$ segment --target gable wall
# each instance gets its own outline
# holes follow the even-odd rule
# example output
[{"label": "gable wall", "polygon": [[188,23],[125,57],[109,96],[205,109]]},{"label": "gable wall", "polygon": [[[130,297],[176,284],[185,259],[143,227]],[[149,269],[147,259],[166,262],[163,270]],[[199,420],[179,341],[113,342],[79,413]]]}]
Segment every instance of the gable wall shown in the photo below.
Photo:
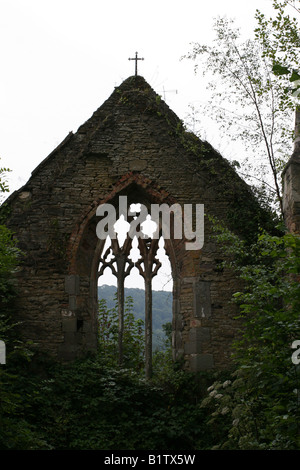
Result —
[{"label": "gable wall", "polygon": [[[19,292],[16,308],[16,318],[22,321],[23,337],[33,340],[39,349],[44,350],[61,359],[71,359],[97,347],[97,333],[95,293],[96,287],[94,253],[100,247],[95,232],[96,221],[95,212],[100,203],[112,201],[115,205],[119,194],[130,194],[134,190],[150,203],[204,204],[206,213],[224,219],[241,194],[247,197],[247,189],[218,154],[209,147],[185,135],[178,118],[153,93],[148,85],[138,78],[141,82],[125,81],[113,94],[75,134],[71,134],[33,173],[28,183],[9,199],[11,211],[7,224],[16,234],[25,255],[18,278]],[[219,261],[224,259],[223,249],[213,241],[210,223],[206,219],[204,248],[199,251],[186,251],[184,241],[170,240],[168,248],[174,275],[173,330],[174,357],[183,357],[186,368],[194,370],[228,367],[232,341],[239,327],[234,318],[236,311],[229,301],[238,284],[232,272],[218,270]],[[200,156],[195,155],[195,147]]]}]

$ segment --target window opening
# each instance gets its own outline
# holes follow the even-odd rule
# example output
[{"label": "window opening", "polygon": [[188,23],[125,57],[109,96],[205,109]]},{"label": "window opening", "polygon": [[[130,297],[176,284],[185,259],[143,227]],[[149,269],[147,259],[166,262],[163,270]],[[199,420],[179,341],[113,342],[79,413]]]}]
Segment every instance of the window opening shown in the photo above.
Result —
[{"label": "window opening", "polygon": [[[145,317],[144,321],[145,329],[145,376],[148,380],[152,375],[152,302],[153,280],[157,275],[162,266],[162,262],[159,258],[163,255],[167,258],[164,248],[164,241],[162,237],[158,238],[152,238],[153,234],[157,229],[157,224],[152,220],[150,215],[147,215],[145,219],[140,225],[139,230],[139,237],[131,238],[129,230],[131,225],[125,220],[122,214],[113,226],[116,234],[116,238],[107,237],[99,261],[98,279],[108,272],[108,268],[116,280],[117,286],[118,322],[118,361],[121,366],[123,362],[124,309],[124,297],[125,281],[133,271],[143,278],[143,286],[145,293]],[[129,208],[133,211],[138,209],[138,204],[132,204]],[[171,276],[169,274],[168,278],[169,284]]]}]

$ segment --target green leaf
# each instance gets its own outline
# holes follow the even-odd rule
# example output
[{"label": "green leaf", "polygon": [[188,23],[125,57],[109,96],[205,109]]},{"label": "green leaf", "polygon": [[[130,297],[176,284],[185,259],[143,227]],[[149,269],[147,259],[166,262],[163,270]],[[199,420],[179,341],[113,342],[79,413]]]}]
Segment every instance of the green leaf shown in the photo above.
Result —
[{"label": "green leaf", "polygon": [[274,65],[272,69],[273,73],[278,76],[279,75],[286,75],[290,73],[291,71],[286,67],[282,66],[278,63]]},{"label": "green leaf", "polygon": [[299,73],[294,70],[293,69],[292,75],[290,79],[291,83],[292,82],[299,80],[300,80],[300,76]]}]

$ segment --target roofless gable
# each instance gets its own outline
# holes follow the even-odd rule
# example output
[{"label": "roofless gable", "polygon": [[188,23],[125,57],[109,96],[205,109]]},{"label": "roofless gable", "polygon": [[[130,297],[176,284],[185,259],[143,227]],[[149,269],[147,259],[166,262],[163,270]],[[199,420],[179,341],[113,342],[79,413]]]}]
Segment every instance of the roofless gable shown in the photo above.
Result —
[{"label": "roofless gable", "polygon": [[[58,147],[37,166],[28,182],[6,201],[11,211],[6,224],[15,232],[24,256],[18,278],[18,296],[16,304],[16,320],[21,321],[23,338],[33,340],[38,350],[45,351],[60,360],[71,360],[97,348],[97,267],[102,259],[104,242],[97,237],[96,229],[99,219],[97,208],[103,204],[110,204],[118,217],[120,216],[120,196],[126,197],[128,202],[142,203],[149,209],[152,204],[179,207],[183,215],[192,207],[194,216],[192,226],[195,231],[195,209],[204,204],[205,214],[219,218],[245,238],[267,219],[249,188],[238,176],[228,162],[206,142],[202,142],[194,135],[186,131],[184,124],[142,77],[133,76],[124,81],[75,133],[70,133]],[[208,218],[204,218],[204,245],[196,250],[186,250],[187,233],[180,239],[172,234],[165,242],[165,248],[171,262],[173,282],[173,359],[181,359],[185,369],[198,370],[227,367],[230,361],[231,343],[239,328],[235,319],[236,311],[230,300],[233,293],[239,286],[233,272],[220,272],[219,263],[225,257],[222,248],[215,243]],[[147,256],[146,244],[141,250]]]}]

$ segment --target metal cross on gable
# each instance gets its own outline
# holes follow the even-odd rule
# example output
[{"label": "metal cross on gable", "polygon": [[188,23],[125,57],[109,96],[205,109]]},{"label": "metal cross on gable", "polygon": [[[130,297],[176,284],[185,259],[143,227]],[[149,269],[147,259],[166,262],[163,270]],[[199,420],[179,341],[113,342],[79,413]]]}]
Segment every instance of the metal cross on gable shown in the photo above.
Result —
[{"label": "metal cross on gable", "polygon": [[137,76],[137,61],[140,60],[144,60],[144,58],[138,58],[138,52],[135,53],[135,58],[130,58],[127,60],[134,60],[135,62],[135,76]]}]

